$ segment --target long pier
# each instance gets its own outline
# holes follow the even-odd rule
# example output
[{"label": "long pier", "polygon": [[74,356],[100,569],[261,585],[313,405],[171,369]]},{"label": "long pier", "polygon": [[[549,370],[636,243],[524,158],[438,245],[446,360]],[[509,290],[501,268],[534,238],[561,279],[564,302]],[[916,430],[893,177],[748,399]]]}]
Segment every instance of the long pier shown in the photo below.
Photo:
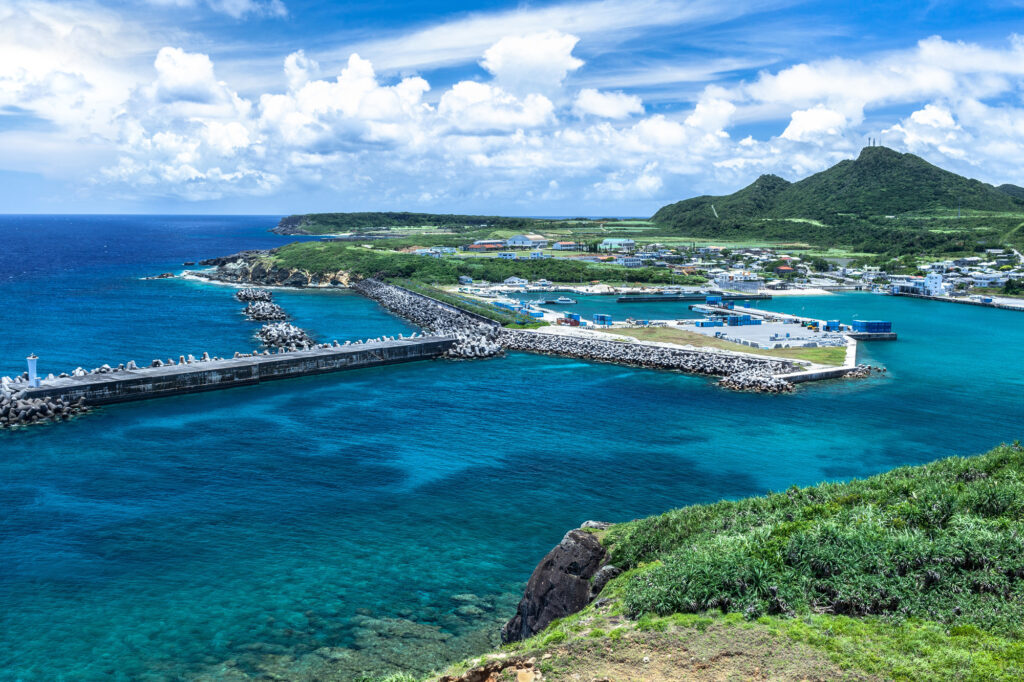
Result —
[{"label": "long pier", "polygon": [[[671,302],[704,301],[710,294],[673,294],[669,295],[663,294],[628,295],[619,297],[616,303],[651,302]],[[724,301],[757,300],[772,300],[772,295],[758,293],[756,294],[715,294]]]},{"label": "long pier", "polygon": [[82,398],[91,406],[119,403],[254,385],[263,382],[437,358],[455,343],[453,335],[411,339],[392,340],[255,356],[124,370],[47,380],[39,387],[22,388],[27,399],[61,398],[72,402]]},{"label": "long pier", "polygon": [[1024,311],[1024,299],[1019,306],[992,302],[988,303],[966,298],[957,298],[945,296],[935,296],[899,292],[891,295],[920,299],[968,305],[1001,309],[1021,312]]}]

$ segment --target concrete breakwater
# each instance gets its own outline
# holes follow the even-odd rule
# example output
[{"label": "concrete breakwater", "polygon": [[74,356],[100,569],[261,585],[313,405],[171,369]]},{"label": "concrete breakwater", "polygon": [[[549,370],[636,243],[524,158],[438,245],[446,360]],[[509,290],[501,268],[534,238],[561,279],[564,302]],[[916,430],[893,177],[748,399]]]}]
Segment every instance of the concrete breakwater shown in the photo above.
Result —
[{"label": "concrete breakwater", "polygon": [[366,279],[353,284],[352,288],[361,294],[377,302],[391,312],[432,333],[455,337],[455,342],[446,353],[446,357],[467,359],[490,357],[502,353],[502,347],[499,341],[499,326],[495,322],[401,287],[384,283],[374,279]]},{"label": "concrete breakwater", "polygon": [[166,364],[156,360],[151,367],[139,368],[133,363],[103,373],[89,373],[44,380],[39,387],[27,387],[19,390],[20,400],[62,401],[66,404],[101,405],[209,391],[257,384],[269,381],[436,358],[447,352],[455,342],[454,337],[433,336],[429,337],[387,339],[368,342],[321,344],[312,349],[277,353],[242,355],[229,359],[186,360],[176,364]]},{"label": "concrete breakwater", "polygon": [[794,364],[783,361],[664,347],[593,339],[566,335],[544,334],[523,330],[502,329],[499,342],[508,350],[522,351],[577,358],[591,361],[606,362],[656,369],[674,370],[703,375],[724,377],[718,383],[724,387],[739,390],[752,390],[777,393],[793,390],[791,383],[778,379],[775,375],[794,371]]}]

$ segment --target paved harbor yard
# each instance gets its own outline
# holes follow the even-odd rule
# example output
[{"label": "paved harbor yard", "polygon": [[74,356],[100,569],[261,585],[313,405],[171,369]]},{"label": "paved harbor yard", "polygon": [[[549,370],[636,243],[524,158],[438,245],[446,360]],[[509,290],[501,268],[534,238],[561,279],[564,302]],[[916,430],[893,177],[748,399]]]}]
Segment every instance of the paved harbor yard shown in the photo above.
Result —
[{"label": "paved harbor yard", "polygon": [[759,325],[708,327],[699,327],[687,320],[688,324],[676,324],[680,329],[696,332],[709,337],[715,337],[716,333],[732,339],[740,339],[757,343],[759,347],[772,348],[777,344],[799,346],[815,343],[819,346],[843,346],[847,343],[841,334],[833,332],[814,332],[798,324],[778,322],[763,322]]}]

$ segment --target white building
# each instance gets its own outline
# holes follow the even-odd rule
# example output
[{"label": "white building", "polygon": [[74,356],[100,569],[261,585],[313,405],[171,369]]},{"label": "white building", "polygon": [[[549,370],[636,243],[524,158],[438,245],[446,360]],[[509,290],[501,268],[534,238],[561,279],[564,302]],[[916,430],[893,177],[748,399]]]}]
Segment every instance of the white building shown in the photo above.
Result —
[{"label": "white building", "polygon": [[1004,286],[1008,278],[1006,275],[1001,273],[987,273],[975,272],[970,274],[975,287],[994,288]]},{"label": "white building", "polygon": [[945,294],[947,288],[944,284],[943,275],[938,273],[930,273],[925,276],[923,283],[923,290],[925,295],[934,296],[940,296]]},{"label": "white building", "polygon": [[614,262],[615,264],[629,268],[637,268],[643,266],[643,260],[638,257],[632,256],[622,256],[615,258]]},{"label": "white building", "polygon": [[511,248],[544,248],[548,245],[548,240],[542,236],[535,234],[515,235],[507,240],[504,245]]},{"label": "white building", "polygon": [[503,283],[507,285],[524,285],[528,284],[528,280],[518,277],[512,276],[505,279]]},{"label": "white building", "polygon": [[606,238],[600,243],[598,247],[600,251],[610,251],[614,250],[631,251],[635,248],[636,245],[634,239],[622,238]]},{"label": "white building", "polygon": [[764,287],[765,280],[749,273],[735,273],[723,272],[714,277],[716,285],[721,288],[746,293],[757,293],[760,289]]}]

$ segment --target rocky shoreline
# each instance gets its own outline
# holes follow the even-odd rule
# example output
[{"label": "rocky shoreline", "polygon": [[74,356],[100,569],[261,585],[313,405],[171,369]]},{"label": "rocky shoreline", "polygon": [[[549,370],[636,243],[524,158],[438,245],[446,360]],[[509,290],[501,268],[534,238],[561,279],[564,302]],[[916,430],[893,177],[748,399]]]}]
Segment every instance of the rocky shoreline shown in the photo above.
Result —
[{"label": "rocky shoreline", "polygon": [[308,219],[305,215],[293,215],[282,218],[276,226],[268,231],[272,233],[284,236],[304,236],[312,234],[303,227]]},{"label": "rocky shoreline", "polygon": [[348,287],[352,283],[348,271],[339,271],[332,273],[314,273],[298,268],[284,268],[273,265],[268,258],[270,251],[244,251],[232,255],[199,261],[199,265],[212,269],[201,271],[186,271],[185,274],[214,281],[235,284],[263,286],[283,286],[300,288],[327,287]]}]

